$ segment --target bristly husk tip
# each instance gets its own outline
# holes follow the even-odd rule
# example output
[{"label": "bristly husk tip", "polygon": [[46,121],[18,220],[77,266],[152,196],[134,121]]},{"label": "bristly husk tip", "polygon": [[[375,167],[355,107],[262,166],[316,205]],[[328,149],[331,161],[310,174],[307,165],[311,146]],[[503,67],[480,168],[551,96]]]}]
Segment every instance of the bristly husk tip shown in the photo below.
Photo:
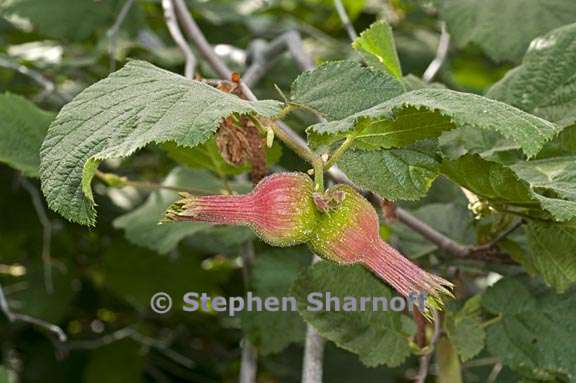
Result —
[{"label": "bristly husk tip", "polygon": [[443,286],[437,289],[431,294],[427,295],[426,300],[424,313],[423,311],[422,314],[428,321],[432,322],[435,318],[434,312],[443,311],[445,306],[445,299],[454,299],[455,297],[451,290],[454,286],[450,283],[449,285]]},{"label": "bristly husk tip", "polygon": [[189,195],[186,193],[179,193],[183,198],[171,204],[164,214],[163,218],[160,220],[159,224],[163,224],[170,223],[175,221],[179,221],[179,216],[182,212],[186,210],[186,198],[189,198]]}]

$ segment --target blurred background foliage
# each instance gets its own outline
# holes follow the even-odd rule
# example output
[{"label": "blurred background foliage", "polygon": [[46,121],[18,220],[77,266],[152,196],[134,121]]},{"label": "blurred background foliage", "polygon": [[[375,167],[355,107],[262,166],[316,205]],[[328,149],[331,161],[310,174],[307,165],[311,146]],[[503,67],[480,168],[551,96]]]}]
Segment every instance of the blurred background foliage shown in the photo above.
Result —
[{"label": "blurred background foliage", "polygon": [[[204,291],[210,294],[241,295],[244,289],[239,251],[254,236],[246,230],[210,227],[194,222],[169,232],[155,223],[175,194],[168,191],[144,191],[136,187],[109,188],[98,182],[95,187],[99,213],[98,225],[90,230],[71,223],[45,208],[36,182],[3,164],[0,168],[0,282],[13,311],[36,317],[62,326],[72,340],[64,347],[51,334],[39,328],[0,318],[1,383],[14,381],[12,374],[17,374],[19,382],[234,382],[238,377],[242,328],[260,349],[259,382],[298,382],[300,377],[304,323],[296,313],[271,313],[231,318],[213,313],[151,315],[147,302],[154,292],[165,291],[177,296],[185,291]],[[123,65],[128,58],[142,59],[180,74],[185,62],[166,29],[160,0],[136,0],[116,34],[109,33],[126,0],[0,0],[0,91],[22,95],[44,110],[55,112],[80,91]],[[190,9],[215,50],[239,73],[252,61],[251,53],[258,40],[271,40],[286,31],[298,30],[316,64],[355,55],[331,0],[187,0]],[[358,32],[383,18],[392,24],[403,72],[420,77],[434,58],[440,35],[439,6],[434,1],[399,0],[345,0],[345,6]],[[108,161],[103,168],[133,179],[143,179],[181,186],[196,186],[216,193],[224,188],[221,177],[237,172],[211,159],[209,146],[198,149],[206,159],[197,164],[175,148],[150,147],[122,162]],[[473,222],[466,200],[457,188],[440,178],[424,200],[404,205],[434,227],[462,243],[470,243],[493,228],[492,221]],[[458,47],[453,46],[436,79],[450,88],[481,94],[518,62],[518,57],[495,57],[477,44],[463,44],[459,37]],[[257,241],[252,291],[273,295],[286,294],[299,273],[310,261],[306,248],[273,249]],[[365,368],[356,355],[329,343],[325,358],[325,381],[330,383],[367,382],[405,382],[417,367],[417,357],[411,356],[402,367]],[[287,91],[300,70],[286,53],[254,88],[259,97],[280,98],[273,85]],[[401,225],[391,225],[382,231],[409,256],[434,259],[438,249]],[[464,365],[465,382],[484,382],[492,370],[493,362]],[[268,163],[277,168],[295,169],[302,166],[292,154],[278,148]],[[51,232],[50,252],[53,275],[53,293],[47,285],[42,263],[42,252],[46,250],[46,226]],[[291,125],[300,132],[307,126],[310,116],[298,113],[290,118]],[[517,382],[519,376],[504,367],[497,382]],[[216,75],[203,63],[198,70],[205,79]],[[471,262],[460,266],[474,276],[479,266]],[[239,180],[230,187],[245,191],[250,186]],[[479,360],[491,359],[484,350]]]}]

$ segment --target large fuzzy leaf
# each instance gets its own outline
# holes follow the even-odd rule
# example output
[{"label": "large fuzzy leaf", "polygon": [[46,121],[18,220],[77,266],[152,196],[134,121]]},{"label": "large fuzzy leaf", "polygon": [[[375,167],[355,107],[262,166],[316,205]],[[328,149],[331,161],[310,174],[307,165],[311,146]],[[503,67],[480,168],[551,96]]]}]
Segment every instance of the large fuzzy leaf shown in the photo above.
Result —
[{"label": "large fuzzy leaf", "polygon": [[568,220],[576,217],[576,156],[567,156],[565,157],[555,157],[542,160],[525,161],[519,162],[511,166],[511,169],[523,180],[529,184],[534,196],[539,200],[543,207],[551,212],[561,220]]},{"label": "large fuzzy leaf", "polygon": [[[542,209],[548,212],[556,221],[567,221],[576,217],[576,202],[570,194],[570,190],[562,190],[562,183],[548,182],[542,182],[542,174],[538,174],[538,161],[530,161],[509,167],[499,163],[485,160],[477,155],[466,155],[458,159],[443,162],[441,166],[441,172],[456,183],[478,195],[482,199],[488,201],[498,208],[510,206],[526,209],[526,213],[542,218]],[[559,172],[554,175],[552,170],[548,175],[568,179],[573,176],[570,172],[566,173]],[[559,188],[556,192],[553,188]]]},{"label": "large fuzzy leaf", "polygon": [[451,35],[459,46],[475,43],[484,49],[489,56],[496,60],[504,60],[519,61],[528,47],[531,40],[551,30],[572,22],[576,19],[576,2],[568,0],[439,0],[439,8],[441,16],[446,22]]},{"label": "large fuzzy leaf", "polygon": [[37,176],[40,163],[40,148],[48,127],[54,116],[52,113],[43,111],[30,102],[19,96],[7,93],[0,95],[0,162],[3,162],[29,176]]},{"label": "large fuzzy leaf", "polygon": [[535,200],[531,194],[528,184],[520,179],[512,170],[501,164],[494,162],[483,160],[479,155],[466,155],[455,160],[443,162],[441,168],[442,173],[458,184],[471,191],[483,199],[490,201],[495,204],[512,204],[523,206],[535,204]]},{"label": "large fuzzy leaf", "polygon": [[280,112],[280,103],[273,101],[250,102],[220,91],[200,82],[189,80],[141,61],[132,61],[123,68],[81,92],[74,100],[64,107],[50,127],[42,147],[40,173],[43,191],[50,207],[72,221],[84,224],[93,224],[96,216],[90,182],[99,163],[103,159],[126,157],[148,144],[174,141],[180,145],[192,147],[208,140],[217,129],[222,119],[234,113],[246,114],[251,113],[271,117]]},{"label": "large fuzzy leaf", "polygon": [[[300,272],[308,266],[311,258],[309,252],[304,246],[278,249],[269,249],[258,253],[253,265],[251,287],[255,295],[264,299],[268,297],[274,297],[278,298],[288,296],[292,285]],[[305,324],[297,312],[289,310],[276,312],[270,311],[246,311],[242,313],[242,328],[250,339],[258,346],[260,353],[264,354],[277,353],[283,350],[292,343],[300,342],[304,339],[306,328]]]},{"label": "large fuzzy leaf", "polygon": [[369,151],[353,150],[347,151],[338,163],[341,168],[352,181],[362,188],[372,191],[387,199],[394,200],[414,200],[424,196],[439,173],[439,162],[435,157],[427,153],[415,150],[403,149],[392,149],[388,150]]},{"label": "large fuzzy leaf", "polygon": [[480,296],[476,295],[467,301],[463,308],[455,313],[447,311],[444,325],[448,337],[456,349],[462,361],[466,361],[476,356],[484,347],[486,334],[481,322],[480,311]]},{"label": "large fuzzy leaf", "polygon": [[567,126],[576,122],[576,63],[576,24],[570,24],[533,40],[520,66],[511,71],[500,81],[493,86],[488,93],[488,97],[502,101],[557,123],[562,126]]},{"label": "large fuzzy leaf", "polygon": [[[473,243],[476,239],[473,223],[474,222],[473,215],[467,207],[465,203],[458,203],[451,199],[450,203],[429,203],[411,212],[414,216],[448,237],[460,243]],[[396,239],[394,244],[402,253],[412,259],[421,257],[432,253],[439,250],[437,246],[427,240],[419,234],[402,224],[395,222],[392,226],[392,230]],[[446,193],[445,188],[442,192]]]},{"label": "large fuzzy leaf", "polygon": [[527,232],[529,249],[528,253],[524,255],[522,260],[541,275],[546,283],[552,286],[557,290],[562,292],[576,282],[576,258],[574,254],[574,249],[576,249],[576,225],[547,224],[532,222],[527,226]]},{"label": "large fuzzy leaf", "polygon": [[434,89],[428,88],[406,93],[362,112],[357,113],[342,120],[313,125],[308,130],[311,140],[317,144],[334,141],[346,136],[351,136],[363,145],[373,147],[399,147],[408,145],[420,140],[437,137],[444,131],[465,126],[497,132],[506,139],[519,145],[528,157],[536,155],[544,144],[558,133],[560,129],[554,124],[503,103],[480,96],[443,89]]},{"label": "large fuzzy leaf", "polygon": [[523,373],[528,373],[538,380],[553,381],[555,376],[563,381],[576,382],[576,349],[573,345],[576,332],[576,296],[574,292],[558,295],[551,291],[538,288],[530,288],[525,278],[507,278],[500,281],[487,291],[482,301],[483,306],[494,315],[501,315],[501,320],[488,328],[487,345],[489,352],[498,357],[504,365]]},{"label": "large fuzzy leaf", "polygon": [[380,281],[359,265],[349,266],[341,266],[327,261],[323,261],[314,265],[299,277],[292,289],[299,303],[299,310],[304,319],[315,327],[322,336],[334,342],[339,346],[357,354],[362,362],[369,366],[375,366],[383,364],[390,366],[398,366],[410,355],[410,349],[407,339],[408,333],[403,327],[403,319],[401,314],[388,311],[373,311],[370,302],[366,311],[328,311],[322,310],[316,311],[309,304],[309,294],[320,292],[324,293],[329,292],[332,297],[338,297],[341,301],[346,297],[355,297],[359,302],[359,297],[391,297],[390,290]]},{"label": "large fuzzy leaf", "polygon": [[7,3],[7,7],[4,11],[8,14],[14,14],[29,20],[39,32],[51,38],[75,41],[80,41],[86,39],[96,31],[106,31],[113,23],[115,18],[123,4],[124,0],[14,0]]},{"label": "large fuzzy leaf", "polygon": [[[173,250],[181,240],[192,235],[211,230],[212,226],[202,222],[186,222],[159,224],[169,206],[179,198],[176,192],[168,190],[153,191],[142,206],[114,220],[114,226],[124,230],[128,240],[136,244],[164,254]],[[176,168],[164,180],[163,185],[172,187],[189,188],[212,194],[220,194],[224,189],[224,185],[221,181],[205,171],[194,171],[182,168]],[[235,188],[240,185],[232,184]]]},{"label": "large fuzzy leaf", "polygon": [[352,61],[327,62],[312,71],[301,74],[292,85],[291,97],[292,103],[313,109],[329,120],[338,120],[369,108],[399,95],[403,92],[403,85],[388,73],[378,72],[372,70]]}]

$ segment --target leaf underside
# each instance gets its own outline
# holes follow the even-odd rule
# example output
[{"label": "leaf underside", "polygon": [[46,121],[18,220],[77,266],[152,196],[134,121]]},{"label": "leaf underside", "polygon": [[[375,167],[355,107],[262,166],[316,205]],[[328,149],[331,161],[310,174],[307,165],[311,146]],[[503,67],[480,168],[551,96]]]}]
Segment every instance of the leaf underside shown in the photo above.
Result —
[{"label": "leaf underside", "polygon": [[498,61],[506,60],[519,62],[528,47],[532,39],[549,31],[572,22],[576,19],[576,2],[567,0],[441,0],[439,9],[441,18],[445,20],[450,34],[454,39],[457,45],[462,46],[472,43],[479,45],[492,58]]},{"label": "leaf underside", "polygon": [[576,120],[576,57],[576,24],[570,24],[533,40],[525,56],[521,65],[507,73],[505,77],[490,89],[487,96],[507,103],[556,123],[562,127],[572,125]]},{"label": "leaf underside", "polygon": [[6,93],[0,95],[0,163],[5,163],[29,176],[38,177],[38,169],[40,165],[40,160],[39,151],[47,129],[54,116],[52,113],[42,111],[33,104],[22,97]]},{"label": "leaf underside", "polygon": [[505,138],[519,145],[524,153],[529,157],[536,155],[547,141],[553,138],[561,129],[556,125],[506,104],[480,96],[443,89],[428,88],[408,92],[376,106],[341,120],[317,124],[309,127],[307,131],[312,142],[316,144],[330,143],[351,135],[365,146],[386,148],[406,146],[420,140],[438,137],[442,132],[465,126],[496,132]]},{"label": "leaf underside", "polygon": [[200,82],[189,80],[142,61],[131,61],[125,67],[81,92],[75,99],[64,107],[50,127],[41,149],[41,160],[40,175],[44,194],[50,207],[72,221],[83,224],[94,224],[96,215],[90,183],[99,162],[106,159],[126,157],[149,144],[173,141],[182,146],[192,147],[208,140],[217,129],[222,119],[234,113],[245,114],[256,114],[271,118],[281,110],[280,103],[275,101],[262,101],[250,102],[220,91]]}]

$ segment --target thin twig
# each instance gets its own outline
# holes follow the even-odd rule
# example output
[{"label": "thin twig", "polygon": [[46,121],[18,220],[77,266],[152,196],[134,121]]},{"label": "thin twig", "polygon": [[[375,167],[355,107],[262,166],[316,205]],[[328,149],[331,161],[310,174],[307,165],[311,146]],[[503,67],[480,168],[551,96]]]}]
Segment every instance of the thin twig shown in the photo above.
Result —
[{"label": "thin twig", "polygon": [[210,191],[198,188],[185,187],[178,187],[166,185],[145,181],[137,181],[129,180],[128,178],[111,173],[107,173],[97,170],[95,175],[106,184],[111,187],[123,187],[130,186],[138,189],[151,190],[167,190],[179,193],[187,193],[195,195],[204,195],[213,194]]},{"label": "thin twig", "polygon": [[99,348],[113,343],[122,340],[131,336],[134,331],[132,327],[125,327],[103,336],[95,339],[77,340],[70,340],[63,348],[66,350],[91,350]]},{"label": "thin twig", "polygon": [[415,383],[424,383],[428,374],[431,358],[436,344],[441,334],[441,323],[438,313],[434,310],[432,312],[433,316],[434,332],[430,341],[427,347],[428,347],[426,354],[422,355],[419,360],[419,371],[415,379]]},{"label": "thin twig", "polygon": [[441,24],[441,33],[439,41],[437,48],[436,55],[433,61],[429,65],[425,71],[423,75],[423,79],[425,82],[429,82],[433,80],[436,75],[446,59],[449,48],[450,42],[450,36],[447,31],[446,26],[443,21]]},{"label": "thin twig", "polygon": [[465,257],[471,252],[469,247],[458,243],[430,226],[402,208],[396,207],[395,214],[399,221],[424,237],[424,238],[433,243],[440,249],[459,257]]},{"label": "thin twig", "polygon": [[496,380],[503,368],[503,367],[502,363],[499,362],[495,364],[494,367],[491,372],[487,379],[486,383],[492,383],[496,382]]},{"label": "thin twig", "polygon": [[65,96],[58,92],[54,83],[39,72],[35,70],[29,68],[21,64],[15,63],[4,58],[0,56],[0,67],[2,67],[16,71],[21,74],[29,78],[38,84],[44,89],[42,93],[37,98],[42,99],[47,95],[54,94],[60,101],[64,102],[68,102],[69,98]]},{"label": "thin twig", "polygon": [[502,232],[495,238],[491,241],[489,243],[477,246],[473,246],[469,249],[471,253],[476,253],[480,252],[487,251],[494,248],[497,244],[506,238],[515,231],[526,222],[522,219],[518,219],[515,223],[509,226],[506,230]]},{"label": "thin twig", "polygon": [[341,0],[333,0],[339,17],[343,25],[344,26],[351,41],[354,42],[358,36],[356,31],[351,21]]},{"label": "thin twig", "polygon": [[109,28],[106,34],[109,41],[108,47],[108,51],[110,60],[110,71],[112,72],[116,70],[116,65],[115,54],[117,42],[117,35],[129,12],[134,3],[135,0],[126,0],[121,9],[118,15],[115,20],[114,24]]},{"label": "thin twig", "polygon": [[59,342],[66,342],[67,337],[64,331],[58,326],[45,321],[25,314],[21,314],[12,312],[10,308],[1,285],[0,287],[0,311],[4,313],[4,314],[10,322],[21,322],[29,324],[43,329],[55,335]]},{"label": "thin twig", "polygon": [[[241,347],[242,351],[239,383],[256,383],[257,369],[258,353],[254,344],[249,340],[247,336],[244,336],[242,340]],[[244,284],[247,291],[249,289],[251,276],[251,271],[255,256],[253,243],[250,241],[242,246],[240,253],[242,260],[242,269]]]},{"label": "thin twig", "polygon": [[174,0],[176,14],[185,32],[195,45],[199,53],[207,62],[220,78],[228,80],[231,79],[232,72],[215,52],[194,20],[189,12],[184,0]]},{"label": "thin twig", "polygon": [[156,350],[175,362],[187,368],[192,368],[195,366],[195,362],[187,357],[169,348],[165,342],[143,335],[131,326],[129,326],[105,335],[96,339],[78,340],[72,340],[60,346],[63,351],[80,350],[93,350],[116,342],[124,339],[129,338],[145,346]]},{"label": "thin twig", "polygon": [[486,358],[481,358],[475,359],[471,361],[466,362],[463,366],[464,369],[471,368],[482,367],[490,365],[493,365],[499,362],[499,358],[495,357],[484,357]]},{"label": "thin twig", "polygon": [[[307,324],[302,372],[302,383],[321,383],[323,380],[323,360],[325,341],[312,325]],[[318,262],[322,259],[315,255],[312,262],[313,264]]]},{"label": "thin twig", "polygon": [[302,372],[302,383],[321,383],[323,375],[323,360],[325,341],[318,333],[315,328],[308,324],[307,326],[305,345],[305,351]]},{"label": "thin twig", "polygon": [[284,33],[269,43],[262,44],[258,43],[253,44],[253,62],[246,70],[241,80],[249,87],[253,86],[273,65],[278,57],[285,51],[288,51],[298,66],[303,71],[314,69],[314,64],[303,48],[302,40],[298,31],[293,30]]},{"label": "thin twig", "polygon": [[306,71],[314,69],[315,66],[310,55],[307,54],[304,49],[304,45],[300,33],[294,29],[293,31],[287,32],[284,36],[289,51],[296,63],[302,71]]},{"label": "thin twig", "polygon": [[152,348],[156,350],[170,359],[176,363],[190,369],[194,367],[196,363],[189,358],[179,353],[168,347],[168,345],[163,342],[153,338],[146,336],[135,330],[130,337],[133,340],[145,346]]},{"label": "thin twig", "polygon": [[196,59],[190,47],[185,39],[179,26],[175,11],[173,0],[162,0],[162,6],[163,6],[165,22],[172,37],[172,38],[183,54],[186,62],[185,67],[185,77],[189,79],[193,78],[196,66]]},{"label": "thin twig", "polygon": [[54,287],[52,271],[51,248],[52,234],[52,225],[48,217],[47,212],[43,204],[43,200],[37,188],[29,181],[25,178],[21,177],[20,182],[23,187],[29,194],[32,200],[35,211],[43,229],[43,232],[41,257],[43,265],[44,281],[45,288],[48,294],[53,294],[54,290]]},{"label": "thin twig", "polygon": [[4,292],[1,286],[0,287],[0,311],[4,313],[9,321],[13,321],[13,315],[8,305],[8,303],[4,294]]}]

